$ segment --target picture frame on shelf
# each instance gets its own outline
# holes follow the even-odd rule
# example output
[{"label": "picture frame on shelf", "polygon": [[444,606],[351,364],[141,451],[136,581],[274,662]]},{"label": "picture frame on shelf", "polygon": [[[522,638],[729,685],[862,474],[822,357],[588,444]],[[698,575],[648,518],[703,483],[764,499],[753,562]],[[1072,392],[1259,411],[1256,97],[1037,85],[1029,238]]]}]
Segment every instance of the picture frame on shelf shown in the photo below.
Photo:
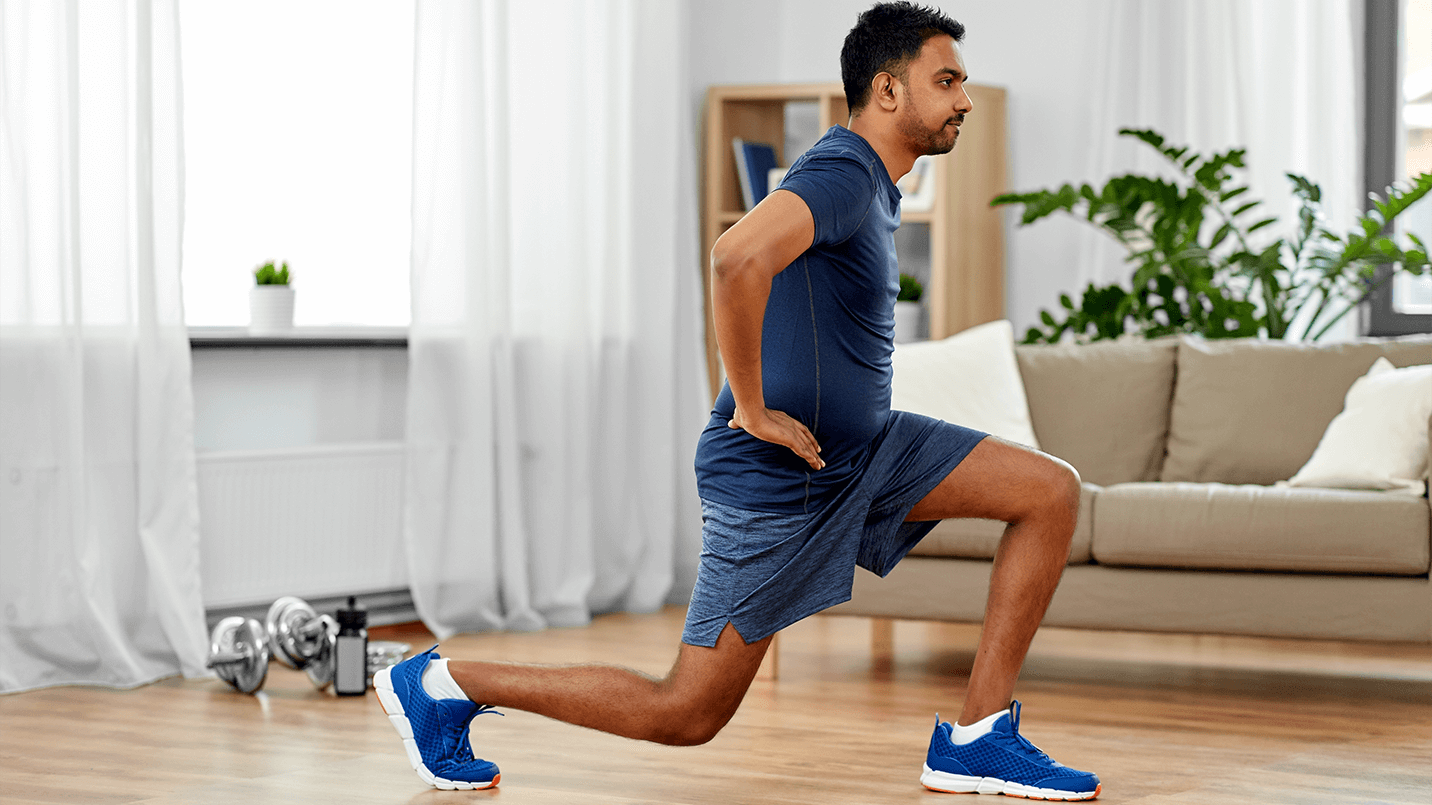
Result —
[{"label": "picture frame on shelf", "polygon": [[934,156],[925,155],[917,158],[909,173],[899,179],[896,184],[902,195],[901,208],[903,212],[927,212],[932,209],[936,195],[936,184]]}]

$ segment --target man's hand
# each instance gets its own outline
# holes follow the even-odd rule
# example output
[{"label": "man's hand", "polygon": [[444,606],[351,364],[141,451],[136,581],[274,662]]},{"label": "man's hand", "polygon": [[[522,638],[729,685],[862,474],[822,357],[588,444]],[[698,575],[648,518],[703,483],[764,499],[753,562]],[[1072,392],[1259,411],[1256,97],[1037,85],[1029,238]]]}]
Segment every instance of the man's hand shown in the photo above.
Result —
[{"label": "man's hand", "polygon": [[761,440],[788,447],[817,471],[826,465],[819,455],[820,448],[813,435],[801,422],[780,411],[764,408],[755,416],[746,417],[743,409],[737,407],[729,423],[730,428],[743,430]]}]

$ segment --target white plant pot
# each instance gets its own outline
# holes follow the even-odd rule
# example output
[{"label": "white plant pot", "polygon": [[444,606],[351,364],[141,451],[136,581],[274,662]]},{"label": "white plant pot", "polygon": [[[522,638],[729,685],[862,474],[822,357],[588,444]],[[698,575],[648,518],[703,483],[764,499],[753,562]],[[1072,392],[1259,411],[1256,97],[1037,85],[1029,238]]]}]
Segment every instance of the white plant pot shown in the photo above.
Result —
[{"label": "white plant pot", "polygon": [[896,301],[895,309],[894,339],[896,343],[904,343],[919,340],[919,333],[922,310],[920,302]]},{"label": "white plant pot", "polygon": [[249,330],[253,333],[275,333],[290,330],[293,326],[295,295],[293,287],[282,285],[256,285],[251,288],[250,297],[250,321]]}]

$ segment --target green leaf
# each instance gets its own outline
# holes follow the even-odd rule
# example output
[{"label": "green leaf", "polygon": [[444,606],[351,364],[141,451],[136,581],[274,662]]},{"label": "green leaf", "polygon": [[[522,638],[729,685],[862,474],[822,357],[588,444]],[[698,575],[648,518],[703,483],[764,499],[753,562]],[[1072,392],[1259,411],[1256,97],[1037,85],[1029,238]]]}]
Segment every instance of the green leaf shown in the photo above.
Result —
[{"label": "green leaf", "polygon": [[1216,232],[1209,246],[1210,250],[1215,248],[1222,243],[1231,232],[1233,228],[1231,223],[1225,223]]},{"label": "green leaf", "polygon": [[1151,130],[1145,130],[1122,128],[1118,130],[1118,135],[1129,136],[1133,136],[1141,140],[1157,149],[1161,149],[1165,141],[1161,135]]},{"label": "green leaf", "polygon": [[[1170,145],[1162,135],[1149,129],[1119,129],[1119,135],[1137,138],[1173,162],[1181,175],[1177,180],[1133,174],[1110,177],[1099,187],[1083,184],[996,196],[991,205],[1022,204],[1022,225],[1061,211],[1088,221],[1122,244],[1130,275],[1126,285],[1088,286],[1079,300],[1060,293],[1058,307],[1039,313],[1041,325],[1027,330],[1025,341],[1057,343],[1069,332],[1080,342],[1137,333],[1147,337],[1176,333],[1200,333],[1209,338],[1256,336],[1289,338],[1288,321],[1306,322],[1301,338],[1316,338],[1366,294],[1365,279],[1378,264],[1395,263],[1398,269],[1418,274],[1430,269],[1426,246],[1413,236],[1404,252],[1394,236],[1383,235],[1390,223],[1432,189],[1432,176],[1425,174],[1388,188],[1384,198],[1373,197],[1371,208],[1349,231],[1334,233],[1326,227],[1321,212],[1321,187],[1299,174],[1285,173],[1297,202],[1296,231],[1252,253],[1244,237],[1277,221],[1268,216],[1242,231],[1236,220],[1260,204],[1247,200],[1248,186],[1236,173],[1245,167],[1246,150],[1239,148],[1204,156],[1186,146]],[[1209,218],[1220,219],[1207,246],[1200,236]],[[1237,242],[1226,256],[1216,252],[1236,234]],[[1224,205],[1241,202],[1231,214]]]}]

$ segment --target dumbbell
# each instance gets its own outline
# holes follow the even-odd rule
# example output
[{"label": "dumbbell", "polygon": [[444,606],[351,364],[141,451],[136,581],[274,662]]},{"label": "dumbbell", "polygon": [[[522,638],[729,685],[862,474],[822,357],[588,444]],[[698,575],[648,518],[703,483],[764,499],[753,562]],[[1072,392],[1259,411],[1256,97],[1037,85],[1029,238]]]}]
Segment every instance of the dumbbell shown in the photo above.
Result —
[{"label": "dumbbell", "polygon": [[233,687],[244,693],[254,693],[263,687],[271,656],[288,666],[305,671],[311,683],[319,690],[327,688],[333,681],[337,622],[330,616],[317,614],[308,603],[297,597],[287,596],[274,601],[263,624],[252,618],[233,616],[221,620],[212,631],[208,666]]},{"label": "dumbbell", "polygon": [[242,693],[254,693],[262,687],[266,678],[270,657],[268,634],[263,624],[252,618],[232,616],[223,619],[216,625],[211,635],[211,645],[206,667],[214,669],[218,676]]},{"label": "dumbbell", "polygon": [[276,600],[269,609],[264,624],[272,655],[288,667],[304,671],[314,686],[320,690],[327,688],[334,680],[335,650],[338,625],[334,618],[326,614],[319,614],[303,599],[286,595]]}]

